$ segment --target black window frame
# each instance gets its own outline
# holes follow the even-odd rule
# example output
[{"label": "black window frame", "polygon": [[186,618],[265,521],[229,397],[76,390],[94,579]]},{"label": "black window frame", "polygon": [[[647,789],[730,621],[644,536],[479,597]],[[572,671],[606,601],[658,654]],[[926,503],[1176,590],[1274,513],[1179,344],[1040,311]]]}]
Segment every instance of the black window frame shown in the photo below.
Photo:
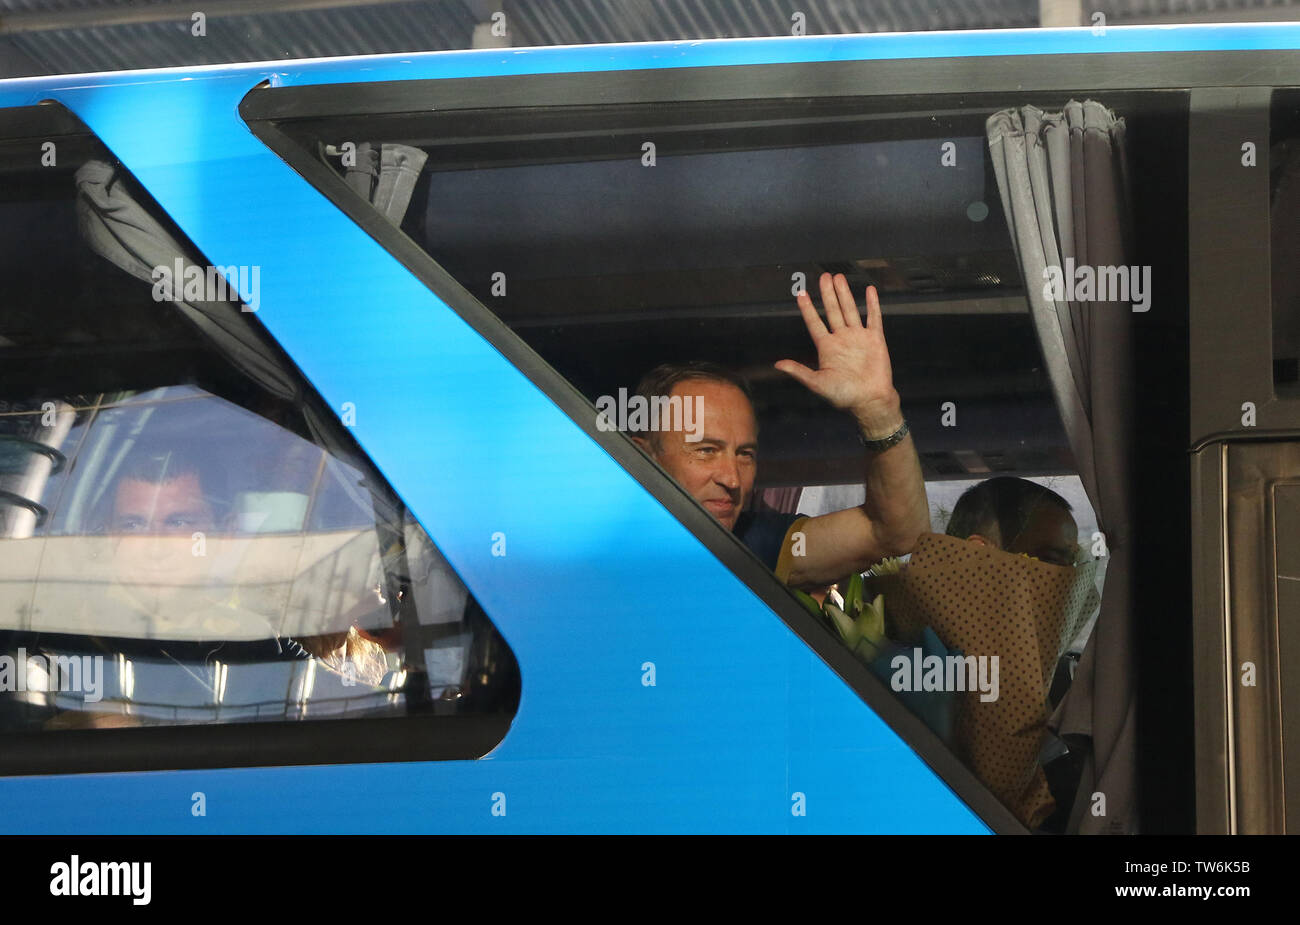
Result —
[{"label": "black window frame", "polygon": [[[436,703],[427,711],[405,715],[362,718],[248,722],[6,733],[0,739],[0,777],[118,772],[468,760],[480,759],[504,742],[518,711],[471,714],[438,713]],[[50,141],[94,150],[109,147],[67,108],[53,100],[33,106],[0,108],[0,146],[31,140],[34,164],[39,162],[41,142]],[[329,421],[337,418],[309,380],[265,328],[261,328],[283,368],[298,378],[302,400],[313,404]],[[388,495],[401,498],[342,423],[331,437],[379,476]],[[145,205],[194,253],[207,259],[152,196]]]}]

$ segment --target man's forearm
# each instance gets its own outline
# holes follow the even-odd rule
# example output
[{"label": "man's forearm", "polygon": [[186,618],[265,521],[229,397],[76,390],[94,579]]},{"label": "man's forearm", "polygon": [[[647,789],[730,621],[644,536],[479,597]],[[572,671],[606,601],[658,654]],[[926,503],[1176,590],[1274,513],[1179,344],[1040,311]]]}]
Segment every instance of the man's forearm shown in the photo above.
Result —
[{"label": "man's forearm", "polygon": [[[871,566],[883,556],[910,553],[920,536],[929,530],[929,513],[919,461],[910,435],[894,445],[867,451],[865,463],[865,501],[860,506],[811,518],[801,530],[806,541],[806,553],[793,553],[788,581],[796,587],[822,585]],[[780,360],[775,367],[790,375],[834,406],[853,415],[866,441],[882,441],[898,432],[903,423],[898,393],[893,387],[892,368],[884,338],[882,314],[875,286],[866,287],[865,314],[860,314],[844,275],[823,273],[819,280],[826,320],[821,318],[807,293],[801,293],[796,302],[819,355],[816,371],[792,360]]]},{"label": "man's forearm", "polygon": [[[900,555],[910,552],[921,535],[930,530],[929,507],[919,460],[912,436],[908,435],[897,444],[882,451],[866,450],[863,508],[871,522],[876,544],[883,549],[885,555]],[[884,439],[903,426],[901,406],[895,395],[891,401],[855,411],[854,416],[862,434],[867,440]]]}]

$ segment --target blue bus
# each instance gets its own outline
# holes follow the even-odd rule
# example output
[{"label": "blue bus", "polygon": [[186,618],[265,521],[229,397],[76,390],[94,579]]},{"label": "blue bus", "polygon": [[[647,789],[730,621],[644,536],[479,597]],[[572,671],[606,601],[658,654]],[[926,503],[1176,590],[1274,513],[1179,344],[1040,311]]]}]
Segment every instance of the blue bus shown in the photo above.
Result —
[{"label": "blue bus", "polygon": [[[1300,623],[1300,276],[1291,257],[1300,184],[1300,27],[1256,24],[778,38],[415,54],[0,80],[0,829],[8,833],[1286,832],[1300,827],[1300,784],[1283,759],[1300,747]],[[910,606],[950,657],[1002,656],[1001,694],[935,687],[930,705],[836,631],[862,573],[806,598],[607,416],[657,364],[709,360],[745,377],[762,439],[750,508],[811,518],[864,505],[863,446],[850,421],[773,364],[818,361],[798,294],[840,277],[859,300],[874,286],[932,522],[882,606],[890,632]],[[1065,500],[1078,559],[1047,563],[952,532],[960,499],[992,479],[1030,482]]]}]

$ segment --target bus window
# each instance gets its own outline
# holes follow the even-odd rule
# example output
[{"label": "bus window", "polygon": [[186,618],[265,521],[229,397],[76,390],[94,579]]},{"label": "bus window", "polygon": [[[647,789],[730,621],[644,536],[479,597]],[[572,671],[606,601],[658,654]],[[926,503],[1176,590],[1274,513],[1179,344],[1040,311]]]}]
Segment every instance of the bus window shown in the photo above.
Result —
[{"label": "bus window", "polygon": [[[296,116],[293,91],[267,90],[278,103],[245,101],[255,131],[483,332],[504,323],[531,369],[537,356],[587,402],[580,422],[596,439],[612,425],[632,438],[712,518],[706,530],[733,532],[770,570],[760,579],[743,570],[740,554],[726,562],[771,603],[774,576],[798,592],[834,637],[838,610],[871,622],[863,589],[884,588],[884,626],[896,629],[911,592],[887,589],[901,558],[916,575],[919,558],[975,571],[972,557],[986,556],[996,593],[1050,575],[1063,616],[1046,635],[1021,640],[1044,658],[1042,691],[1025,702],[1034,724],[1064,696],[1097,614],[1107,552],[1058,410],[988,150],[984,121],[995,112],[1025,103],[1023,96],[878,97],[552,106],[431,110],[422,96],[373,98],[357,86],[345,113],[306,95]],[[882,505],[871,497],[877,454],[900,443],[872,443],[859,420],[777,363],[783,359],[819,369],[818,324],[837,330],[824,285],[830,286],[850,327],[878,296],[893,378],[932,516],[907,549],[879,548],[873,560],[797,582],[786,558],[798,529],[761,548],[740,535],[744,516],[770,516],[790,525],[855,509],[879,518]],[[706,385],[657,397],[727,394],[756,418],[752,489],[739,516],[717,504],[636,433],[631,421],[639,380],[707,360]],[[1065,827],[1078,778],[1051,783],[1035,776],[1059,745],[1044,741],[1029,748],[1028,779],[994,792],[1028,825]],[[872,669],[879,679],[969,764],[983,743],[962,742],[944,705],[900,686],[896,673]],[[1106,101],[1129,116],[1135,145],[1158,137],[1161,123],[1142,119],[1179,105],[1133,93]],[[917,624],[907,651],[961,657],[939,633]],[[641,481],[694,530],[692,507],[652,478]],[[372,187],[356,183],[354,148],[374,164]],[[852,620],[841,641],[861,640],[867,631]],[[1005,534],[1008,509],[1023,514],[1013,535]],[[796,299],[809,292],[817,320]]]},{"label": "bus window", "polygon": [[[230,268],[226,289],[129,174],[74,119],[44,106],[33,118],[62,118],[57,167],[42,167],[38,135],[0,143],[0,274],[7,306],[0,324],[0,364],[5,370],[0,416],[0,729],[11,737],[6,768],[23,771],[19,742],[72,730],[449,716],[513,716],[519,697],[519,672],[508,647],[435,545],[321,401],[244,308],[255,294],[243,286],[256,268]],[[168,272],[193,268],[202,291],[159,291]],[[461,743],[429,757],[476,758],[492,745]],[[305,749],[282,763],[318,758]]]}]

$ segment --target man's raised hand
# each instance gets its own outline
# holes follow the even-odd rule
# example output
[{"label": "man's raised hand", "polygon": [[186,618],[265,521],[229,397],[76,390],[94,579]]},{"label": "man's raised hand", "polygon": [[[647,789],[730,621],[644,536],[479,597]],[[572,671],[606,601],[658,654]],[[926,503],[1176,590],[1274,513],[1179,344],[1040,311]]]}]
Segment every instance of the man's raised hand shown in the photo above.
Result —
[{"label": "man's raised hand", "polygon": [[898,393],[893,386],[890,360],[883,332],[881,309],[875,287],[869,286],[866,291],[867,318],[864,324],[846,279],[842,274],[822,273],[819,282],[827,322],[823,322],[807,292],[799,293],[797,303],[818,354],[818,370],[813,370],[788,358],[777,362],[774,367],[791,376],[835,407],[853,414],[868,439],[884,438],[898,429],[902,422]]}]

